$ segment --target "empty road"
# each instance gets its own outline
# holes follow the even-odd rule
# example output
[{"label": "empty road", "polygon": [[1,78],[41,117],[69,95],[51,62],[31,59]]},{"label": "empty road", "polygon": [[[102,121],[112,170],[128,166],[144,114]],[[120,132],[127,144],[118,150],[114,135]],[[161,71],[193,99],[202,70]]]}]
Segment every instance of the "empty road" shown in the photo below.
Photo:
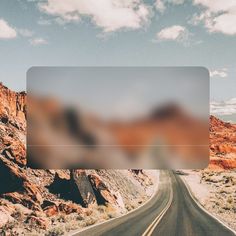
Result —
[{"label": "empty road", "polygon": [[150,235],[161,236],[233,236],[235,234],[201,209],[191,197],[185,185],[179,176],[169,171],[160,171],[160,180],[158,192],[156,194],[148,203],[136,210],[128,214],[121,217],[87,229],[81,232],[76,232],[69,235],[78,236],[140,236],[152,236]]}]

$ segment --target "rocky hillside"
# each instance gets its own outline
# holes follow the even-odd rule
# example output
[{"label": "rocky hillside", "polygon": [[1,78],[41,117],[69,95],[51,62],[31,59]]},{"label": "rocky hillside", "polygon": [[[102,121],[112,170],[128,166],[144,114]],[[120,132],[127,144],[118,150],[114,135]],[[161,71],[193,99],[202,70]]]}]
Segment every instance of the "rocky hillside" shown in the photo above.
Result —
[{"label": "rocky hillside", "polygon": [[0,118],[2,123],[9,123],[13,126],[21,130],[21,131],[25,130],[26,124],[26,93],[24,92],[17,93],[10,90],[1,83],[0,84]]},{"label": "rocky hillside", "polygon": [[68,231],[93,224],[116,216],[124,213],[138,206],[148,198],[152,192],[156,176],[149,171],[145,172],[141,170],[134,171],[130,170],[43,170],[30,169],[26,165],[26,94],[23,92],[19,93],[11,91],[0,83],[0,176],[1,180],[0,185],[0,235],[30,235],[34,234],[39,235],[59,235],[55,233],[64,233]]},{"label": "rocky hillside", "polygon": [[211,116],[210,119],[210,163],[209,168],[216,169],[232,169],[236,168],[236,125],[226,122],[224,122],[220,120],[213,116]]},{"label": "rocky hillside", "polygon": [[[55,235],[62,234],[71,230],[90,225],[116,216],[124,213],[138,206],[147,199],[154,190],[153,183],[157,182],[157,176],[155,171],[131,170],[39,170],[26,167],[26,95],[24,92],[18,93],[11,91],[0,83],[0,198],[0,234],[7,235]],[[210,138],[211,143],[210,147],[211,159],[209,168],[229,169],[236,168],[236,126],[221,121],[211,115]]]}]

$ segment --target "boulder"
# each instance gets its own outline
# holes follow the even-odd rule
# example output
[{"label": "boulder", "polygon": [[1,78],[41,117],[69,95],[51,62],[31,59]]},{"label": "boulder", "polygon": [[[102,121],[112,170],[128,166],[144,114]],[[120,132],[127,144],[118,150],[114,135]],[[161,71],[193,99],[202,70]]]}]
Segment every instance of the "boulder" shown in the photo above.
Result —
[{"label": "boulder", "polygon": [[0,178],[6,180],[0,182],[0,192],[1,196],[13,202],[14,203],[18,203],[23,205],[30,209],[39,210],[40,210],[40,205],[42,202],[42,198],[40,190],[37,186],[30,182],[29,180],[22,170],[19,166],[13,162],[9,160],[2,156],[0,156]]},{"label": "boulder", "polygon": [[[85,207],[89,207],[88,206],[96,203],[96,198],[92,187],[88,177],[85,170],[81,170],[80,169],[76,170],[72,170],[71,173],[71,179],[70,177],[71,183],[71,188],[77,188],[81,197],[82,200],[81,205]],[[76,195],[76,192],[75,193]]]},{"label": "boulder", "polygon": [[14,220],[14,219],[11,215],[11,209],[8,208],[4,206],[0,206],[0,228],[1,228],[5,225],[10,222],[13,222]]},{"label": "boulder", "polygon": [[50,224],[50,222],[48,218],[44,217],[39,217],[32,215],[31,215],[27,217],[26,222],[27,223],[35,225],[41,228],[42,229],[46,230]]},{"label": "boulder", "polygon": [[97,203],[100,205],[104,205],[107,203],[109,203],[115,205],[117,204],[116,199],[116,198],[110,191],[106,185],[102,180],[99,175],[95,174],[91,174],[87,177],[89,177],[89,180],[93,188],[94,193],[96,197]]}]

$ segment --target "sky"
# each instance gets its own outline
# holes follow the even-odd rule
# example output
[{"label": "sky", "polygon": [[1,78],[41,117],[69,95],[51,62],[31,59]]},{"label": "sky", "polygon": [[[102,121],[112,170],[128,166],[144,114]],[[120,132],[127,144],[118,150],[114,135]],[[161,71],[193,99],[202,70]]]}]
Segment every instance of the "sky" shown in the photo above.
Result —
[{"label": "sky", "polygon": [[33,66],[203,66],[209,69],[211,78],[210,92],[212,101],[217,102],[217,106],[230,104],[231,113],[236,111],[236,58],[236,0],[152,0],[67,0],[17,0],[13,1],[1,0],[0,6],[0,81],[10,88],[17,91],[26,89],[26,71]]},{"label": "sky", "polygon": [[[33,95],[42,98],[52,98],[67,107],[79,107],[79,109],[94,114],[100,118],[105,119],[119,119],[126,120],[135,119],[148,116],[155,110],[164,106],[174,104],[192,115],[203,118],[209,117],[209,78],[208,71],[202,67],[81,67],[34,67],[27,71],[27,92],[29,96]],[[29,111],[34,103],[29,102],[28,105]]]}]

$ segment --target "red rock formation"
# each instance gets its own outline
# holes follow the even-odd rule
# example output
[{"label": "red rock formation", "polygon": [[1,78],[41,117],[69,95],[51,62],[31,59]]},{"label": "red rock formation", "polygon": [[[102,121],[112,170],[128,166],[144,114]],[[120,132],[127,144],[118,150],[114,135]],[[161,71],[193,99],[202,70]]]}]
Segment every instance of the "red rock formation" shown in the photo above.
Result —
[{"label": "red rock formation", "polygon": [[236,158],[228,159],[224,158],[212,157],[210,159],[209,169],[220,170],[224,169],[225,170],[231,170],[236,168]]},{"label": "red rock formation", "polygon": [[9,200],[14,203],[18,203],[30,209],[32,209],[36,211],[40,211],[41,207],[40,206],[42,203],[42,198],[40,189],[35,185],[30,182],[30,181],[22,170],[13,162],[3,157],[0,157],[0,178],[5,180],[0,184],[0,190],[1,196]]},{"label": "red rock formation", "polygon": [[[81,207],[81,205],[86,207],[95,204],[107,204],[118,205],[116,197],[109,188],[107,183],[98,175],[99,171],[90,172],[82,170],[74,170],[70,172],[69,170],[34,170],[25,167],[26,163],[25,141],[26,129],[26,94],[13,92],[9,90],[0,83],[0,180],[0,228],[13,219],[16,204],[24,205],[27,210],[26,215],[26,222],[37,225],[45,230],[51,222],[45,217],[50,217],[59,214],[69,214],[75,212],[82,215],[87,211]],[[210,149],[212,158],[211,159],[210,168],[222,168],[229,169],[236,168],[236,160],[234,155],[236,139],[236,126],[221,121],[214,117],[211,117],[210,137],[211,141]],[[134,170],[133,174],[137,176],[137,180],[142,184],[147,180],[141,170]],[[52,184],[59,191],[55,193],[49,191]],[[8,201],[5,205],[1,202]]]},{"label": "red rock formation", "polygon": [[8,140],[9,141],[5,142],[6,140],[4,137],[2,139],[5,146],[2,150],[2,155],[8,159],[15,162],[20,165],[22,166],[26,165],[26,151],[25,144],[24,144],[19,140],[13,138]]},{"label": "red rock formation", "polygon": [[82,205],[86,207],[90,205],[95,203],[96,201],[95,195],[92,187],[90,183],[87,175],[85,170],[72,170],[71,173],[71,182],[72,186],[74,185],[73,189],[74,188],[77,188],[82,199]]},{"label": "red rock formation", "polygon": [[14,218],[10,215],[14,212],[14,208],[4,206],[0,206],[0,228],[1,228],[6,224],[9,222],[13,222],[14,220]]},{"label": "red rock formation", "polygon": [[212,169],[235,169],[236,167],[236,126],[227,122],[222,121],[219,119],[211,115],[210,120],[210,161],[209,168]]},{"label": "red rock formation", "polygon": [[50,224],[50,217],[60,214],[67,214],[76,213],[82,216],[92,210],[83,208],[93,206],[93,204],[112,204],[112,206],[118,206],[119,199],[109,190],[108,186],[102,178],[98,175],[99,171],[71,170],[37,170],[26,167],[26,97],[26,93],[17,93],[11,91],[0,83],[0,180],[0,226],[2,227],[9,222],[13,220],[13,216],[17,211],[17,205],[24,209],[24,223],[33,224],[43,229],[47,229]]},{"label": "red rock formation", "polygon": [[26,223],[33,224],[45,230],[47,229],[50,223],[49,224],[49,219],[45,217],[38,217],[33,215],[29,215],[26,220]]},{"label": "red rock formation", "polygon": [[[0,202],[2,205],[2,201],[9,201],[9,203],[0,209],[0,225],[2,226],[12,219],[11,215],[17,210],[13,207],[18,204],[32,210],[28,212],[26,221],[30,224],[35,224],[44,229],[48,228],[49,221],[44,217],[62,213],[67,214],[74,212],[82,214],[83,212],[81,206],[61,199],[48,192],[46,185],[53,179],[58,176],[63,179],[68,180],[71,178],[68,170],[52,170],[48,171],[44,170],[32,170],[25,168],[26,162],[26,96],[24,92],[19,93],[11,91],[0,83],[0,179]],[[49,202],[50,200],[53,204],[45,206],[45,202]]]},{"label": "red rock formation", "polygon": [[25,129],[26,125],[26,93],[24,92],[14,92],[10,90],[6,87],[1,84],[3,83],[0,83],[0,120],[4,123],[10,122],[13,125],[22,129]]},{"label": "red rock formation", "polygon": [[102,180],[99,175],[95,174],[91,174],[87,177],[89,177],[89,180],[93,188],[96,198],[98,204],[104,204],[109,203],[115,206],[117,205],[116,198],[110,191],[106,185]]}]

